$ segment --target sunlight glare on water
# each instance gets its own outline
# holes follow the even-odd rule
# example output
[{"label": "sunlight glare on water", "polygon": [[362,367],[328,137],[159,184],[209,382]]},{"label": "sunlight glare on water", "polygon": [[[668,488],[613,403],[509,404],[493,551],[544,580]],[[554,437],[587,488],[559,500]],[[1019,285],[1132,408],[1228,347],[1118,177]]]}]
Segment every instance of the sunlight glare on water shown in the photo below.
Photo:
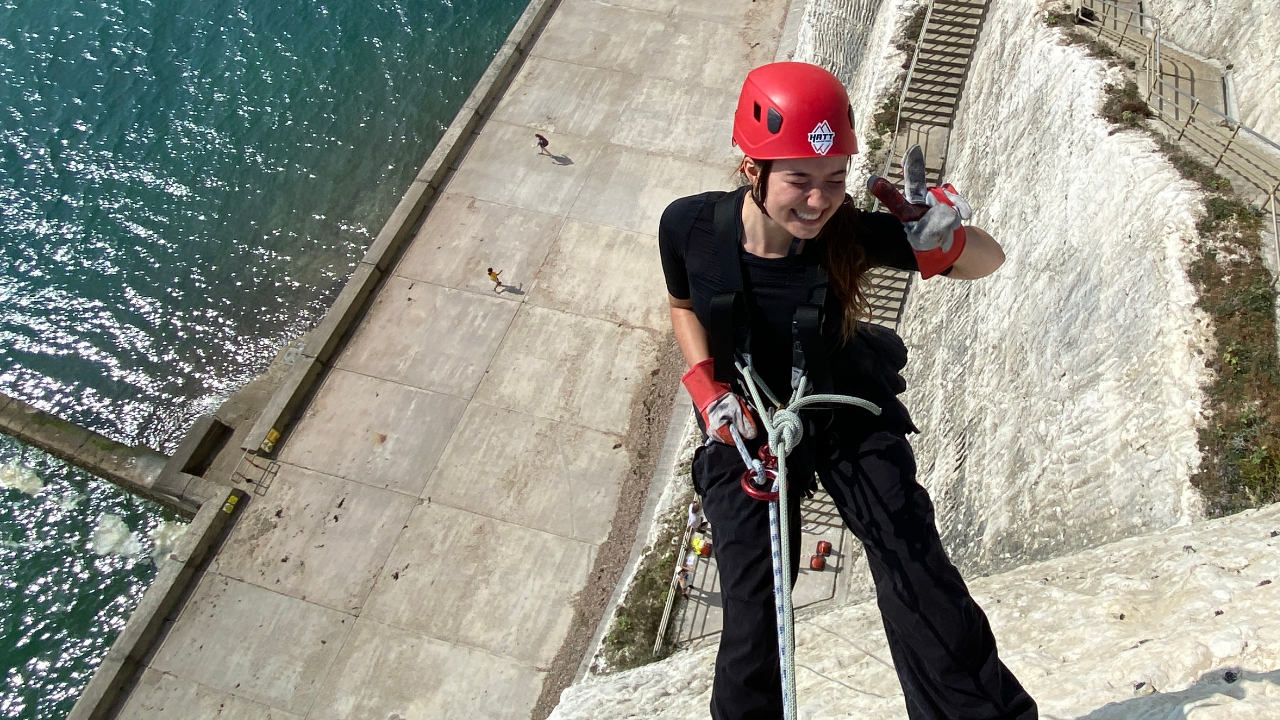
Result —
[{"label": "sunlight glare on water", "polygon": [[[177,0],[19,1],[0,0],[0,391],[123,442],[172,451],[189,425],[263,371],[283,343],[315,325],[519,17],[527,0]],[[175,527],[161,510],[7,439],[0,447],[0,568],[3,572],[0,718],[62,719],[153,576],[156,544],[174,542]]]}]

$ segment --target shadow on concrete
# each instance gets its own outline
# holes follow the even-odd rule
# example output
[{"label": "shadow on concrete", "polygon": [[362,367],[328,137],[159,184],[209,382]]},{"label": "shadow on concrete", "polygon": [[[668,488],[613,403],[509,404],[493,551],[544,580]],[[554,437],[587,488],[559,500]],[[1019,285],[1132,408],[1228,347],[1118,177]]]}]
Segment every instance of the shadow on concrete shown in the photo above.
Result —
[{"label": "shadow on concrete", "polygon": [[[723,606],[721,596],[719,592],[697,587],[690,587],[689,592],[683,599],[686,605],[690,600],[699,602],[706,606],[711,607],[720,608]],[[684,611],[689,608],[685,607],[680,609]]]},{"label": "shadow on concrete", "polygon": [[802,532],[821,534],[825,528],[838,530],[843,528],[843,522],[834,503],[824,492],[806,501],[802,522]]},{"label": "shadow on concrete", "polygon": [[503,284],[496,292],[499,294],[511,294],[519,296],[522,296],[526,294],[521,285],[509,285]]},{"label": "shadow on concrete", "polygon": [[1280,670],[1262,673],[1231,667],[1224,667],[1204,674],[1191,687],[1175,692],[1155,692],[1120,702],[1106,705],[1086,715],[1081,716],[1076,720],[1185,720],[1191,718],[1194,710],[1244,699],[1251,692],[1269,692],[1252,687],[1248,684],[1262,682],[1280,686]]},{"label": "shadow on concrete", "polygon": [[557,165],[566,166],[574,164],[571,158],[566,155],[556,155],[552,154],[550,157]]}]

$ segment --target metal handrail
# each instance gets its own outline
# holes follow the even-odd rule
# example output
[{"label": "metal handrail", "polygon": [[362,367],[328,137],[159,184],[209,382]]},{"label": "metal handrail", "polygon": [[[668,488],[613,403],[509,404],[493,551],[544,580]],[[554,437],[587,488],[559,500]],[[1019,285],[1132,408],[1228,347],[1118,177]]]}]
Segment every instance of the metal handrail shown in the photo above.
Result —
[{"label": "metal handrail", "polygon": [[674,605],[675,589],[677,582],[675,578],[684,563],[686,553],[694,528],[687,526],[682,536],[677,557],[677,564],[670,580],[667,598],[653,648],[653,655],[657,656],[661,651],[664,643],[672,609]]},{"label": "metal handrail", "polygon": [[[1111,0],[1079,0],[1079,7],[1093,10],[1095,5],[1113,8],[1117,13],[1124,12],[1129,14],[1129,19],[1125,20],[1126,30],[1121,33],[1122,38],[1127,36],[1127,29],[1134,16],[1138,19],[1138,33],[1140,37],[1146,37],[1144,21],[1149,22],[1151,30],[1150,50],[1147,54],[1147,72],[1146,93],[1150,95],[1160,77],[1161,60],[1162,28],[1158,17],[1149,13],[1131,8],[1123,8]],[[1099,36],[1105,25],[1099,22]],[[1084,19],[1077,10],[1077,17]],[[1118,18],[1112,21],[1118,23]],[[1104,10],[1103,15],[1107,14]]]},{"label": "metal handrail", "polygon": [[[1142,19],[1149,20],[1153,29],[1150,58],[1153,65],[1147,68],[1148,76],[1147,98],[1158,97],[1160,101],[1154,107],[1157,118],[1173,129],[1179,129],[1165,116],[1164,103],[1167,98],[1175,110],[1187,111],[1187,120],[1179,130],[1178,140],[1182,139],[1193,124],[1197,112],[1206,111],[1219,118],[1214,124],[1222,124],[1232,130],[1231,136],[1223,143],[1221,138],[1197,128],[1202,136],[1221,143],[1213,168],[1215,169],[1227,159],[1228,151],[1234,149],[1236,154],[1255,171],[1267,179],[1265,186],[1230,160],[1226,165],[1247,182],[1260,190],[1265,198],[1262,208],[1270,207],[1277,258],[1280,263],[1280,167],[1280,145],[1250,127],[1204,103],[1197,97],[1164,81],[1161,76],[1161,48],[1163,43],[1160,22],[1156,16],[1130,8],[1123,8],[1111,0],[1079,0],[1078,5],[1093,10],[1095,5],[1113,8],[1116,12],[1135,13]],[[1235,142],[1242,132],[1265,150],[1272,150],[1276,156],[1269,160],[1256,152],[1252,158],[1240,149],[1241,145]],[[1192,102],[1189,110],[1178,102],[1180,97],[1187,97]],[[1280,272],[1272,283],[1280,283]],[[1212,150],[1200,146],[1212,155]],[[1141,21],[1138,32],[1142,32]],[[1119,21],[1113,17],[1113,23]]]},{"label": "metal handrail", "polygon": [[[1197,97],[1161,80],[1161,89],[1171,91],[1174,95],[1174,106],[1178,96],[1184,96],[1192,101],[1192,107],[1187,113],[1187,121],[1181,131],[1179,137],[1190,127],[1197,111],[1205,111],[1221,119],[1214,124],[1224,124],[1232,129],[1231,137],[1223,143],[1213,166],[1214,170],[1222,163],[1233,143],[1242,132],[1275,153],[1271,167],[1261,165],[1267,161],[1259,156],[1252,157],[1241,150],[1239,144],[1234,148],[1237,156],[1274,184],[1264,185],[1248,174],[1239,170],[1237,164],[1227,163],[1240,177],[1261,191],[1266,199],[1262,205],[1263,210],[1269,207],[1272,216],[1273,236],[1276,246],[1277,259],[1280,263],[1280,191],[1280,145],[1249,127],[1212,107],[1201,102]],[[1176,126],[1165,118],[1163,112],[1157,111],[1157,117],[1172,128]],[[1220,139],[1206,132],[1200,131],[1204,137]],[[1280,274],[1274,282],[1280,283]],[[1165,96],[1162,91],[1159,95],[1163,100]]]}]

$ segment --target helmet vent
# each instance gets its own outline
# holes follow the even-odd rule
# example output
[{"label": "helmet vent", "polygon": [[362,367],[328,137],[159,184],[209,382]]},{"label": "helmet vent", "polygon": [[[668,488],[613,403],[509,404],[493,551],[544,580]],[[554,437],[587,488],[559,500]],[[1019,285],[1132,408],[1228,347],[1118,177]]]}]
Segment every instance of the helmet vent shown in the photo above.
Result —
[{"label": "helmet vent", "polygon": [[768,112],[767,126],[770,133],[777,134],[780,132],[783,120],[782,115],[774,108],[770,108]]}]

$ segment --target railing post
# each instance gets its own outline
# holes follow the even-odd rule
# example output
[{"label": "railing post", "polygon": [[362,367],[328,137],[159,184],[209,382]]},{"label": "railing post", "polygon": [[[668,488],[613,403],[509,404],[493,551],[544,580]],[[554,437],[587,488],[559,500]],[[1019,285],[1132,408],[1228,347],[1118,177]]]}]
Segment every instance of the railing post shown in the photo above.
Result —
[{"label": "railing post", "polygon": [[1154,23],[1155,29],[1153,35],[1153,50],[1155,62],[1156,76],[1156,81],[1158,82],[1162,73],[1162,61],[1161,54],[1162,32],[1158,19]]},{"label": "railing post", "polygon": [[1214,163],[1213,168],[1216,170],[1230,146],[1235,139],[1239,132],[1240,125],[1236,124],[1233,132],[1230,138],[1226,142],[1222,150]]},{"label": "railing post", "polygon": [[[1278,183],[1271,193],[1269,200],[1271,207],[1271,211],[1273,222],[1273,238],[1275,241],[1277,252],[1277,264],[1280,265],[1280,223],[1277,219],[1277,198],[1280,193],[1280,183]],[[1280,273],[1277,273],[1277,280],[1280,281]]]},{"label": "railing post", "polygon": [[1127,37],[1127,33],[1133,19],[1133,10],[1130,10],[1127,18],[1125,24],[1125,28],[1121,33],[1121,37],[1120,44],[1123,48],[1124,41]]},{"label": "railing post", "polygon": [[[1193,103],[1191,110],[1188,114],[1186,123],[1184,124],[1177,137],[1175,142],[1181,142],[1186,130],[1189,126],[1194,118],[1194,114],[1199,104],[1199,100],[1197,97]],[[1175,109],[1177,106],[1175,98]]]},{"label": "railing post", "polygon": [[1160,53],[1157,53],[1155,41],[1151,43],[1151,49],[1147,49],[1147,99],[1149,100],[1156,91],[1156,82],[1160,77]]}]

